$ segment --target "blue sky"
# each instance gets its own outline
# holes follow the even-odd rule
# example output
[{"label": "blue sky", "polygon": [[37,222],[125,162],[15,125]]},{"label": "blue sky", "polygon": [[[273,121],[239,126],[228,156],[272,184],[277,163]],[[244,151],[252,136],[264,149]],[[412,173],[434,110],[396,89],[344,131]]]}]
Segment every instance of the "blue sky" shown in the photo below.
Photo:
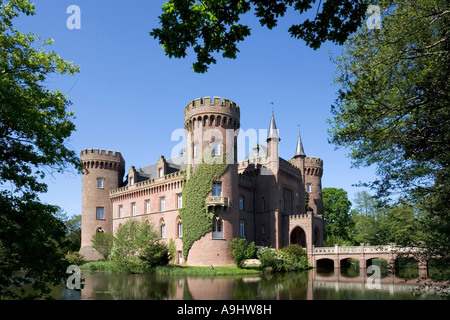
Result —
[{"label": "blue sky", "polygon": [[[63,58],[80,66],[80,72],[74,76],[49,76],[47,86],[68,94],[73,104],[68,109],[74,111],[76,129],[67,144],[78,153],[87,148],[100,148],[120,151],[126,161],[126,172],[131,165],[138,167],[156,162],[160,154],[169,159],[172,150],[179,142],[171,140],[172,131],[183,127],[183,108],[192,100],[200,97],[215,96],[227,98],[237,103],[241,109],[241,129],[268,129],[272,105],[280,137],[280,156],[288,160],[294,155],[299,124],[306,155],[323,158],[324,164],[323,187],[336,187],[345,189],[352,201],[356,192],[364,189],[351,186],[359,181],[370,181],[375,177],[373,168],[351,169],[351,160],[346,157],[348,150],[335,150],[335,146],[328,143],[328,125],[325,120],[331,117],[330,108],[335,100],[338,86],[333,83],[335,66],[330,60],[330,53],[337,54],[343,49],[328,42],[316,51],[307,47],[303,41],[291,38],[287,31],[290,25],[299,21],[298,13],[289,12],[272,31],[262,27],[253,15],[245,18],[252,29],[252,35],[239,45],[240,52],[236,60],[218,58],[218,63],[211,66],[207,74],[195,74],[191,67],[194,58],[192,54],[185,59],[171,59],[165,56],[160,44],[148,34],[153,28],[158,27],[163,0],[104,1],[70,0],[39,0],[36,4],[36,15],[32,17],[23,16],[15,21],[15,27],[23,32],[31,31],[42,36],[44,40],[50,38],[56,40],[51,48]],[[43,201],[58,205],[70,215],[81,214],[81,175],[69,172],[47,177],[48,192],[40,196]],[[81,11],[81,29],[67,29],[66,22],[70,15],[65,12],[70,5],[78,5]]]}]

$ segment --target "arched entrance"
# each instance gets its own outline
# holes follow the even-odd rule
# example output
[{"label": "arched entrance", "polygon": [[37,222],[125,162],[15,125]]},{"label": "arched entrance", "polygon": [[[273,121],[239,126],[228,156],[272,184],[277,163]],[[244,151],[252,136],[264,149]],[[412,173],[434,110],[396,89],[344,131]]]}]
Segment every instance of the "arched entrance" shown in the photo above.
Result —
[{"label": "arched entrance", "polygon": [[298,244],[302,246],[304,248],[306,248],[306,235],[304,231],[301,227],[297,226],[291,232],[290,239],[290,243],[293,244]]}]

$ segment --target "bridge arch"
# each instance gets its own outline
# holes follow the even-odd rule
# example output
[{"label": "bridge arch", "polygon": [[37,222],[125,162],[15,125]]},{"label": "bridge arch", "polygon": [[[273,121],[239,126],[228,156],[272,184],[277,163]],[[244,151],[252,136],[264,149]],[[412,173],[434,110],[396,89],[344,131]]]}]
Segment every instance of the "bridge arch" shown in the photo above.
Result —
[{"label": "bridge arch", "polygon": [[298,244],[302,246],[303,248],[307,248],[306,235],[305,231],[299,226],[296,226],[296,227],[292,229],[290,236],[290,243],[293,244]]},{"label": "bridge arch", "polygon": [[330,258],[321,258],[316,261],[316,268],[334,268],[334,260]]}]

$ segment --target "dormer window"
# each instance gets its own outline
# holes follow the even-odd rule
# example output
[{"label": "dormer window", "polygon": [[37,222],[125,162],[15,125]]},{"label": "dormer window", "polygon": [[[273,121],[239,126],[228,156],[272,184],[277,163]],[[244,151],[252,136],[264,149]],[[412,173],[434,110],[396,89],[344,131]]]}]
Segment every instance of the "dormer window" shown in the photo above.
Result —
[{"label": "dormer window", "polygon": [[158,171],[158,175],[159,177],[163,177],[163,168],[159,168]]}]

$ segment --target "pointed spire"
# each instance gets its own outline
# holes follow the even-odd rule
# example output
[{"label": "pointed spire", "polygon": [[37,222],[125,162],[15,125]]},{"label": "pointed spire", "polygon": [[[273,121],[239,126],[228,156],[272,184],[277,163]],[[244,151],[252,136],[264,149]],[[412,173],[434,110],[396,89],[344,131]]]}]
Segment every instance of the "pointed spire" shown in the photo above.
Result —
[{"label": "pointed spire", "polygon": [[297,144],[296,149],[295,157],[300,156],[302,157],[306,157],[303,146],[300,133],[300,128],[299,128]]},{"label": "pointed spire", "polygon": [[276,139],[280,140],[279,134],[278,133],[278,129],[277,129],[274,117],[273,107],[272,109],[272,112],[269,129],[267,140],[267,141],[271,139]]}]

